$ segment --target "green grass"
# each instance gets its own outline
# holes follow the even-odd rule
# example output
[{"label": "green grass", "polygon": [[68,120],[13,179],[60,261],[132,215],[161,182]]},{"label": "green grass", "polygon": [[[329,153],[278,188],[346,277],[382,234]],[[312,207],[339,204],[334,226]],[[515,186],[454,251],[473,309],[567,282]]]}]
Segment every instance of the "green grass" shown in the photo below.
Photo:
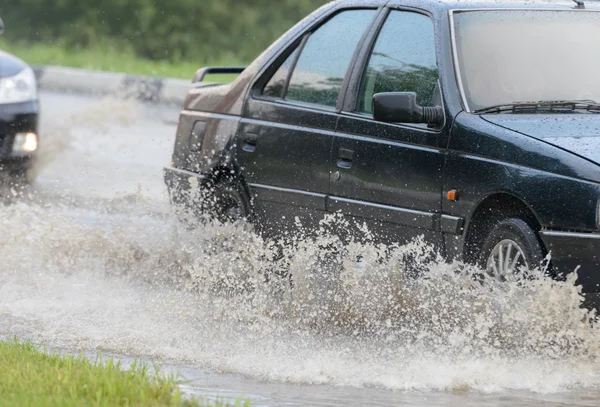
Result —
[{"label": "green grass", "polygon": [[[246,63],[233,60],[217,60],[206,63],[195,61],[184,61],[173,63],[166,61],[153,61],[137,57],[131,52],[108,46],[100,45],[94,48],[78,49],[70,49],[61,45],[12,43],[4,39],[0,39],[0,49],[15,55],[31,65],[52,65],[79,68],[97,71],[119,72],[136,75],[177,78],[191,80],[198,68],[208,65],[229,65],[238,66]],[[228,75],[212,75],[205,80],[212,82],[230,82],[234,76]]]},{"label": "green grass", "polygon": [[136,362],[130,368],[126,369],[112,359],[92,361],[84,357],[63,356],[44,352],[32,344],[15,340],[0,341],[0,406],[48,406],[52,407],[89,406],[180,406],[192,407],[226,406],[226,403],[207,404],[194,400],[184,400],[177,386],[177,382],[173,376],[163,376],[158,370],[150,369],[145,365]]}]

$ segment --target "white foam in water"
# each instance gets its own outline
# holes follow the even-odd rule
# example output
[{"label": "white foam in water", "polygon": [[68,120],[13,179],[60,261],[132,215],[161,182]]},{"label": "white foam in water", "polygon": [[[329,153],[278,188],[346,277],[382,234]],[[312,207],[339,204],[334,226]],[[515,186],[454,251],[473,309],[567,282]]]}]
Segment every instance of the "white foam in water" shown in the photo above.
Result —
[{"label": "white foam in water", "polygon": [[[522,286],[517,283],[476,282],[469,272],[456,273],[457,266],[434,261],[425,265],[425,279],[405,276],[404,253],[422,249],[418,246],[393,248],[383,261],[376,246],[349,244],[339,261],[348,265],[338,275],[334,267],[325,267],[321,260],[332,255],[319,248],[319,241],[302,240],[290,252],[295,289],[290,291],[287,284],[264,282],[263,273],[271,268],[272,251],[262,249],[263,241],[250,232],[232,227],[208,226],[194,232],[182,230],[175,220],[132,215],[125,219],[104,215],[101,224],[87,224],[85,210],[43,208],[21,203],[5,208],[0,227],[4,231],[0,240],[0,309],[2,332],[32,337],[60,347],[104,350],[132,355],[145,355],[173,362],[191,363],[260,378],[290,382],[382,387],[401,390],[470,389],[482,390],[521,389],[549,392],[597,384],[599,370],[595,360],[600,351],[598,325],[587,323],[585,311],[579,308],[580,294],[571,281],[560,283],[541,277]],[[367,266],[359,272],[353,263],[358,254],[365,254]],[[201,283],[199,288],[190,289],[195,281]]]},{"label": "white foam in water", "polygon": [[[283,259],[246,225],[204,225],[195,230],[185,230],[168,208],[165,195],[154,185],[136,194],[133,179],[121,184],[138,197],[115,204],[106,198],[110,188],[92,177],[94,193],[84,197],[83,181],[74,182],[71,190],[66,187],[73,177],[67,172],[60,174],[61,162],[68,168],[76,162],[77,152],[90,146],[80,137],[77,148],[63,148],[59,161],[50,162],[33,197],[0,207],[0,335],[15,334],[61,348],[104,351],[147,357],[176,364],[188,364],[260,379],[293,383],[375,387],[406,391],[478,391],[489,392],[522,390],[549,393],[595,388],[600,380],[600,330],[590,319],[595,316],[580,308],[581,295],[572,278],[562,283],[537,274],[531,281],[501,283],[489,278],[480,283],[474,269],[441,261],[419,240],[407,246],[377,245],[363,240],[344,243],[328,227],[341,219],[334,216],[324,221],[322,231],[310,239],[299,232],[296,241],[283,247]],[[84,201],[72,205],[69,196],[57,197],[51,186],[55,181]],[[292,272],[294,289],[286,278],[264,276],[283,269]],[[87,165],[98,170],[107,156],[91,157]],[[139,181],[162,183],[159,169]],[[157,149],[142,166],[162,165],[151,160],[162,153]],[[148,152],[123,163],[123,168],[130,168]],[[415,279],[415,268],[422,275]]]}]

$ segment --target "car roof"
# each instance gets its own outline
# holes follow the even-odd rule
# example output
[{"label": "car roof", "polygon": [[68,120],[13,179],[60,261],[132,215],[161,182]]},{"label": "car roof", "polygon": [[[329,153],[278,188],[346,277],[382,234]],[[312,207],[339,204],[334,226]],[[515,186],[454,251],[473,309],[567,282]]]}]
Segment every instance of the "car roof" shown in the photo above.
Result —
[{"label": "car roof", "polygon": [[[576,9],[577,4],[572,0],[525,0],[521,1],[511,0],[391,0],[387,1],[377,0],[338,0],[339,3],[348,3],[354,5],[369,5],[378,6],[386,2],[388,6],[405,6],[418,8],[433,11],[438,11],[460,9],[496,9],[500,8],[505,9],[529,9],[536,8],[561,10]],[[600,0],[584,0],[585,9],[589,10],[600,11]]]},{"label": "car roof", "polygon": [[[429,1],[423,0],[428,3],[437,3],[445,5],[447,9],[484,8],[521,8],[523,9],[538,8],[563,10],[566,9],[576,9],[577,5],[575,1],[571,0],[529,0],[525,1],[505,0],[434,0]],[[600,10],[600,2],[596,1],[584,0],[586,9],[596,9]],[[390,1],[390,3],[399,3],[402,1]]]}]

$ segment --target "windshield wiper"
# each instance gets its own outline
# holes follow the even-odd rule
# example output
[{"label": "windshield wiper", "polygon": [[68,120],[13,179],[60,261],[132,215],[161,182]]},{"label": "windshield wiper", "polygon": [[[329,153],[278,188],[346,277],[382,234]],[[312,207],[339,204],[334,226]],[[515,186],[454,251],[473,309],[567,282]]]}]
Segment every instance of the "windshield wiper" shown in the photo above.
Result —
[{"label": "windshield wiper", "polygon": [[497,113],[506,112],[521,113],[552,112],[563,112],[568,111],[581,110],[600,113],[600,104],[590,100],[567,100],[563,101],[549,101],[527,102],[516,102],[492,106],[480,109],[474,111],[474,113]]}]

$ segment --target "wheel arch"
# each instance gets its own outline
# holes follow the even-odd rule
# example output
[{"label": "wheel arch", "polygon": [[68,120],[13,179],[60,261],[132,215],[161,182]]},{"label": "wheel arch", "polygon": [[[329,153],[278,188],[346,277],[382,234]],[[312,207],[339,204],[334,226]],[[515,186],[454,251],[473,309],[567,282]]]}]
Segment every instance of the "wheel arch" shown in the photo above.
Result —
[{"label": "wheel arch", "polygon": [[208,177],[207,181],[213,184],[232,181],[239,182],[246,193],[252,208],[254,208],[254,196],[239,167],[232,161],[219,164],[211,170],[211,172]]},{"label": "wheel arch", "polygon": [[477,255],[482,246],[485,239],[495,224],[501,220],[513,217],[521,219],[527,223],[536,233],[538,239],[545,253],[546,249],[539,233],[542,227],[542,223],[533,208],[523,200],[510,192],[502,191],[498,191],[489,194],[483,198],[475,205],[466,225],[465,230],[463,249],[463,257],[466,262],[471,263],[477,260]]}]

